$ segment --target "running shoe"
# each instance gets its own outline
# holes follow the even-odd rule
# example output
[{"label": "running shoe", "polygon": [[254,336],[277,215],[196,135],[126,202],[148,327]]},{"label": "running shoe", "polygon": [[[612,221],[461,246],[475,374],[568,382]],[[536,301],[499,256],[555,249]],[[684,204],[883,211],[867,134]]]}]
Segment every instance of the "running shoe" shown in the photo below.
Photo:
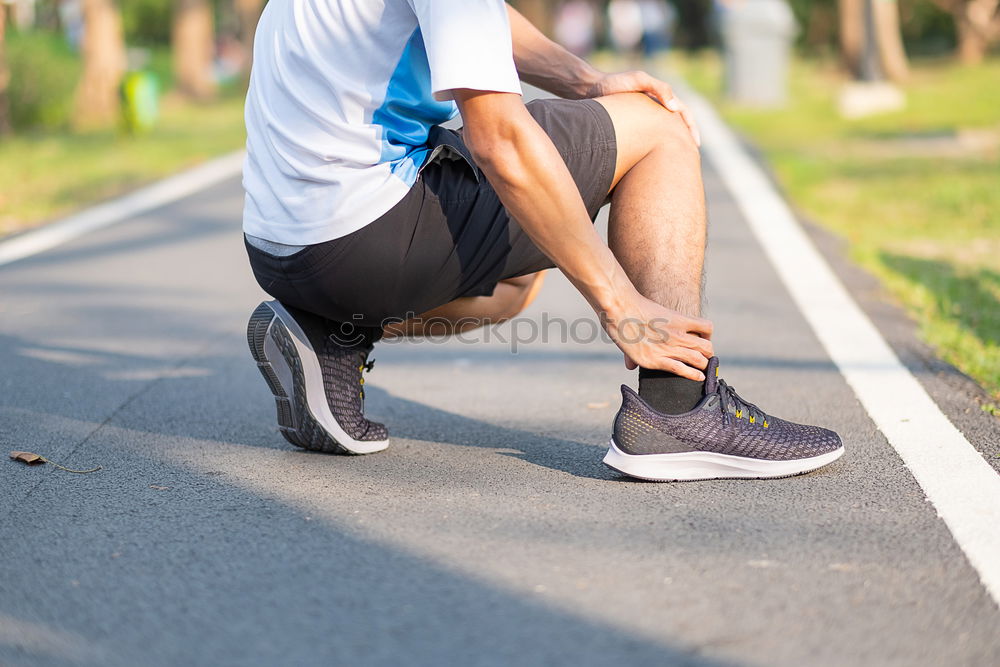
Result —
[{"label": "running shoe", "polygon": [[328,320],[274,301],[260,303],[248,322],[247,338],[251,353],[275,398],[279,428],[287,441],[305,449],[338,454],[366,454],[384,450],[390,443],[385,425],[367,420],[364,416],[364,370],[370,371],[374,363],[367,361],[374,342],[367,338],[345,344],[331,334],[331,324]]},{"label": "running shoe", "polygon": [[719,358],[713,357],[708,364],[703,398],[696,407],[687,413],[670,415],[657,412],[629,387],[622,386],[623,404],[615,420],[609,450],[604,459],[605,464],[632,477],[654,481],[685,481],[734,478],[758,479],[788,477],[815,470],[837,460],[844,452],[843,442],[835,432],[819,427],[797,424],[770,416],[758,407],[740,397],[733,388],[718,376]]}]

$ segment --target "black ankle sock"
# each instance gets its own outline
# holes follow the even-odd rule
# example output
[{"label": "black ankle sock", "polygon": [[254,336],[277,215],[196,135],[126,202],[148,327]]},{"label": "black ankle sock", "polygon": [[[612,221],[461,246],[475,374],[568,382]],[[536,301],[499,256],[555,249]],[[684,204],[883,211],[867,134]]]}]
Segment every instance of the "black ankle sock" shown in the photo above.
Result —
[{"label": "black ankle sock", "polygon": [[704,381],[694,381],[666,371],[639,368],[639,396],[657,411],[667,414],[680,414],[691,410],[703,399]]}]

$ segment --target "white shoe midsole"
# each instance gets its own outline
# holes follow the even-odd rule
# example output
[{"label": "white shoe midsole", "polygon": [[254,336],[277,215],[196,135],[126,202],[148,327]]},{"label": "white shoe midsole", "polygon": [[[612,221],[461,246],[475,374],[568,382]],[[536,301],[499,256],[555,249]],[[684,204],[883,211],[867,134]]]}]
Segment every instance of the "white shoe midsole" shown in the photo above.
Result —
[{"label": "white shoe midsole", "polygon": [[[267,304],[277,315],[289,333],[300,357],[303,370],[307,405],[314,418],[341,446],[355,454],[365,454],[377,452],[386,449],[390,440],[368,441],[360,441],[353,438],[346,433],[333,416],[327,402],[321,369],[315,353],[304,332],[284,307],[279,302],[273,301]],[[291,398],[295,387],[285,387],[286,392]],[[281,363],[285,363],[283,358],[279,356]]]},{"label": "white shoe midsole", "polygon": [[603,460],[605,464],[630,476],[651,481],[686,481],[723,478],[771,478],[791,476],[815,470],[837,460],[844,452],[844,447],[815,457],[789,460],[765,460],[714,453],[697,451],[678,453],[635,455],[626,454],[619,449],[612,438],[609,444],[609,449]]}]

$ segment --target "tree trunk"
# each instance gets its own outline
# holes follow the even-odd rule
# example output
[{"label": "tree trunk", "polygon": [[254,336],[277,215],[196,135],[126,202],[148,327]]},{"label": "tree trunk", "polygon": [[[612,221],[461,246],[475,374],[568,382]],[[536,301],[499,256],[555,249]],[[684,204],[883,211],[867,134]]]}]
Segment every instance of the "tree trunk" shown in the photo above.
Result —
[{"label": "tree trunk", "polygon": [[0,1],[0,136],[8,135],[11,131],[10,112],[8,94],[8,87],[10,79],[10,75],[6,61],[5,46],[6,10],[6,6]]},{"label": "tree trunk", "polygon": [[953,11],[958,38],[958,52],[960,61],[964,64],[975,64],[981,62],[989,52],[990,46],[1000,38],[1000,17],[997,12],[1000,2],[996,0],[967,0],[958,7],[957,11]]},{"label": "tree trunk", "polygon": [[899,10],[896,0],[874,0],[874,11],[875,29],[877,34],[880,60],[884,71],[889,80],[896,82],[903,82],[908,78],[909,74],[908,60],[903,46],[899,20]]},{"label": "tree trunk", "polygon": [[838,0],[841,54],[844,65],[854,79],[860,78],[862,57],[864,49],[865,23],[864,18],[864,0]]},{"label": "tree trunk", "polygon": [[238,20],[240,31],[240,38],[243,45],[249,49],[252,47],[253,41],[257,26],[264,4],[263,0],[234,0],[234,7]]},{"label": "tree trunk", "polygon": [[172,45],[174,74],[177,88],[183,95],[199,100],[206,100],[214,97],[217,88],[212,71],[215,48],[214,19],[211,3],[207,0],[175,0],[172,28]]},{"label": "tree trunk", "polygon": [[961,64],[972,65],[981,63],[984,59],[989,46],[987,41],[979,30],[964,16],[955,16],[956,31],[958,39],[958,57]]},{"label": "tree trunk", "polygon": [[240,41],[247,54],[246,71],[249,71],[252,63],[254,37],[263,6],[263,0],[234,0],[234,8],[238,18],[240,33]]},{"label": "tree trunk", "polygon": [[124,38],[120,13],[112,0],[82,0],[84,27],[82,48],[83,62],[83,72],[76,94],[75,109],[73,124],[76,129],[83,130],[105,127],[117,121],[120,107],[119,89],[126,65]]},{"label": "tree trunk", "polygon": [[958,58],[964,64],[976,64],[982,62],[993,43],[1000,40],[1000,16],[998,12],[1000,0],[934,0],[935,4],[952,15],[955,24],[958,41]]}]

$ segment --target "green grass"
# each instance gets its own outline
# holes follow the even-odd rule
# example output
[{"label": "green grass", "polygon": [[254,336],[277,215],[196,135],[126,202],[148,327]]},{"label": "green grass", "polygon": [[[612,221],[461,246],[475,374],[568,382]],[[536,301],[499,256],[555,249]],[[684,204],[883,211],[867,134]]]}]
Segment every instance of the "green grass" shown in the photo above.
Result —
[{"label": "green grass", "polygon": [[[852,258],[881,279],[890,293],[904,305],[919,324],[921,334],[945,359],[979,381],[996,400],[1000,400],[1000,59],[966,69],[943,61],[915,62],[912,79],[905,87],[908,103],[905,110],[854,121],[842,120],[836,110],[836,99],[844,80],[835,67],[821,62],[795,61],[790,76],[790,102],[784,109],[768,110],[739,108],[720,100],[721,67],[717,56],[709,54],[674,59],[672,63],[691,83],[718,103],[725,118],[762,150],[791,200],[807,218],[825,226],[848,241]],[[980,137],[977,149],[934,155],[925,144],[928,138],[959,135]]]},{"label": "green grass", "polygon": [[208,105],[197,105],[170,98],[164,101],[160,123],[148,134],[133,137],[116,130],[89,134],[57,133],[37,133],[17,135],[0,141],[0,236],[30,227],[124,192],[205,160],[242,147],[245,140],[241,98],[233,96]]}]

